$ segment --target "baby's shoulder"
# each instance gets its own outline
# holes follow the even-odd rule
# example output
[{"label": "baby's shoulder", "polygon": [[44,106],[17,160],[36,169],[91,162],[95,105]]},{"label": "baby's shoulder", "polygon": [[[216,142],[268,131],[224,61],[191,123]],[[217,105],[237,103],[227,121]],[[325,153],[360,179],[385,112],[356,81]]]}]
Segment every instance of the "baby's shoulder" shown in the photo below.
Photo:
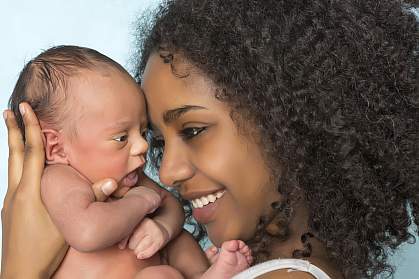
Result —
[{"label": "baby's shoulder", "polygon": [[53,189],[63,192],[63,190],[72,188],[73,190],[78,188],[86,190],[90,189],[90,184],[80,173],[70,166],[66,165],[60,165],[49,165],[45,167],[41,180],[41,187],[42,191],[54,191]]},{"label": "baby's shoulder", "polygon": [[81,180],[85,181],[81,174],[72,167],[68,165],[55,164],[53,165],[47,165],[44,169],[42,177],[43,180],[47,179],[56,178],[54,179],[67,178],[77,180]]}]

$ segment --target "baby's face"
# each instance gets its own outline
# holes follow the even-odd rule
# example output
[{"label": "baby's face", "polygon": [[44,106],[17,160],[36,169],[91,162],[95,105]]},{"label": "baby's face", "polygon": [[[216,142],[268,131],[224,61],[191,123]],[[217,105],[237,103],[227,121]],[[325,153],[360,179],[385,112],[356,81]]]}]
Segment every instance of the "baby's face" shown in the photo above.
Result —
[{"label": "baby's face", "polygon": [[131,187],[136,185],[138,178],[137,171],[145,162],[145,155],[148,145],[143,136],[147,128],[146,108],[143,93],[131,77],[116,70],[111,69],[105,71],[83,71],[81,75],[71,81],[69,87],[70,95],[76,97],[71,101],[75,103],[71,121],[75,121],[75,135],[67,141],[65,147],[70,165],[76,169],[93,183],[104,178],[114,178],[118,183],[119,187],[114,196],[119,197],[125,194]]}]

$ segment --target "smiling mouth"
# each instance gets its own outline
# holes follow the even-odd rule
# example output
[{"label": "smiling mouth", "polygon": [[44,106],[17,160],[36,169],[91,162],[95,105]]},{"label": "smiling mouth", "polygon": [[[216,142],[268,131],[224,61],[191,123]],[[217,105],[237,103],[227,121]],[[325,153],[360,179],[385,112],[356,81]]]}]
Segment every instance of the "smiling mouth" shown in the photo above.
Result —
[{"label": "smiling mouth", "polygon": [[211,194],[203,196],[202,197],[191,200],[191,201],[193,208],[202,208],[209,204],[213,203],[217,200],[221,198],[225,193],[225,190],[221,190]]}]

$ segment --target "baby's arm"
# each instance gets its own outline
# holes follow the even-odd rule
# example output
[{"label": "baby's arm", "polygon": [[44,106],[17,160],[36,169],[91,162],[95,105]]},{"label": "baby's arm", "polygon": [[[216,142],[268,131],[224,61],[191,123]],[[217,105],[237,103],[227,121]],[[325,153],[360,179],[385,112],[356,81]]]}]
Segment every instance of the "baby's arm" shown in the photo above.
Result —
[{"label": "baby's arm", "polygon": [[177,238],[170,242],[168,244],[164,250],[167,262],[167,264],[173,267],[184,275],[184,277],[189,279],[196,278],[200,278],[210,266],[209,262],[203,251],[196,240],[192,236],[190,233],[184,230]]},{"label": "baby's arm", "polygon": [[41,193],[43,201],[52,219],[70,246],[80,251],[85,252],[93,251],[111,246],[130,234],[137,224],[145,215],[154,211],[160,205],[160,198],[158,194],[145,187],[136,187],[132,189],[121,199],[110,202],[96,202],[91,186],[80,174],[70,167],[61,165],[53,165],[46,168],[43,175],[41,185]]},{"label": "baby's arm", "polygon": [[151,189],[159,193],[162,199],[160,206],[153,214],[152,219],[159,224],[164,227],[168,234],[169,240],[170,240],[177,236],[182,230],[183,225],[185,220],[185,214],[182,206],[178,200],[171,193],[155,184],[153,181],[146,177],[145,176],[144,183],[142,180],[142,185]]},{"label": "baby's arm", "polygon": [[[150,257],[167,244],[168,242],[179,234],[182,228],[184,221],[184,213],[183,208],[177,199],[169,192],[159,187],[152,181],[144,176],[141,180],[141,184],[160,193],[162,199],[161,206],[149,218],[145,218],[139,225],[134,232],[129,241],[129,248],[133,250],[139,259],[144,259]],[[120,248],[125,248],[125,242],[120,243]]]}]

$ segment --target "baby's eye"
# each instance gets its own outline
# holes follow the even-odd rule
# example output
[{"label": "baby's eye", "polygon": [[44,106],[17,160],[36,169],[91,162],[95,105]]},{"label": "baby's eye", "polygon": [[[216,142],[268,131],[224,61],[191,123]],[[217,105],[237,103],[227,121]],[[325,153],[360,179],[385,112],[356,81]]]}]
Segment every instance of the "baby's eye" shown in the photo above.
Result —
[{"label": "baby's eye", "polygon": [[115,137],[112,139],[118,142],[123,142],[127,140],[128,136],[129,135],[123,135]]}]

